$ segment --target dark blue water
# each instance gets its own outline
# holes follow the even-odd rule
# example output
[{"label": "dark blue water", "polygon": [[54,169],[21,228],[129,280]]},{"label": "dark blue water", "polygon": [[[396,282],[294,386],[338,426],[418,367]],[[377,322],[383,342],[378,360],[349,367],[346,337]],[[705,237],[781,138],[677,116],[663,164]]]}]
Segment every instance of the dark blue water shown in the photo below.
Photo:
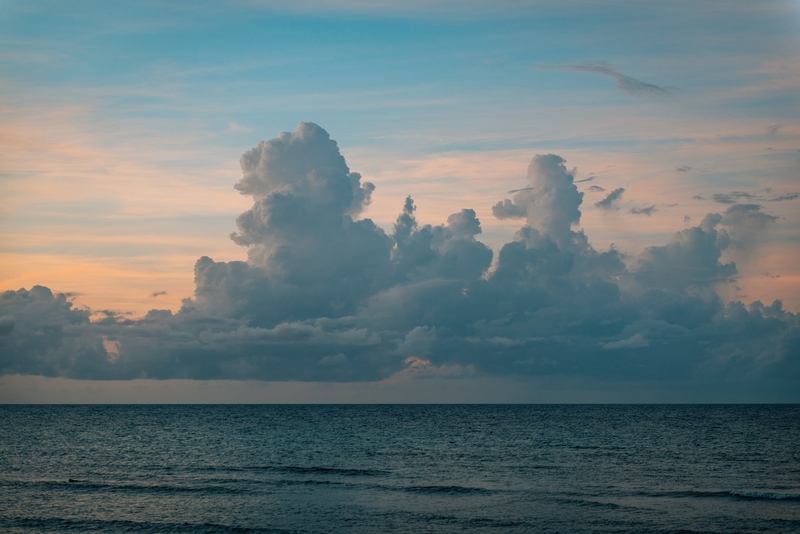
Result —
[{"label": "dark blue water", "polygon": [[800,532],[800,406],[377,406],[0,406],[0,531],[15,533],[44,532],[171,532],[190,533],[317,532]]}]

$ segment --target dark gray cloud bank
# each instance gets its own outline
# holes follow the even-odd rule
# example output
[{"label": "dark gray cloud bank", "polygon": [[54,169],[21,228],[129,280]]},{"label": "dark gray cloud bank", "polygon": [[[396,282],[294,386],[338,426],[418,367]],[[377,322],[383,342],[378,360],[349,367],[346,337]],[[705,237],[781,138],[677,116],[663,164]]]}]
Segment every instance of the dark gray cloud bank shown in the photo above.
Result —
[{"label": "dark gray cloud bank", "polygon": [[492,207],[496,218],[524,220],[513,240],[502,247],[493,267],[493,252],[476,239],[482,229],[473,209],[463,209],[436,227],[417,223],[413,199],[407,198],[390,234],[358,215],[369,203],[375,187],[350,170],[329,133],[314,124],[301,122],[296,131],[259,144],[241,157],[243,175],[235,189],[254,198],[254,206],[239,216],[232,240],[248,249],[247,261],[219,262],[204,256],[195,263],[196,292],[176,313],[155,309],[139,320],[111,313],[92,323],[89,311],[75,308],[66,297],[39,286],[0,295],[0,368],[3,374],[26,374],[87,379],[179,378],[326,381],[378,381],[402,371],[443,376],[519,376],[586,377],[607,380],[728,380],[732,382],[773,378],[800,379],[800,323],[797,316],[782,309],[781,303],[724,303],[715,289],[736,279],[737,265],[719,260],[728,247],[746,247],[775,220],[756,205],[734,205],[722,214],[708,214],[699,225],[677,232],[667,244],[650,246],[634,259],[614,249],[595,251],[583,231],[576,231],[583,197],[561,157],[550,154],[532,158],[526,187]]}]

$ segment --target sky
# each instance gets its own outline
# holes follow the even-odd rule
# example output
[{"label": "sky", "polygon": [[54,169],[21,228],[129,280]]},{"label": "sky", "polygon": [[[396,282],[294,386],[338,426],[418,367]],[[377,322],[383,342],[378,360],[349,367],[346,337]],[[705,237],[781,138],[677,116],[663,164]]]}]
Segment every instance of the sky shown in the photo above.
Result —
[{"label": "sky", "polygon": [[793,1],[736,2],[448,1],[25,2],[0,2],[0,388],[0,402],[800,402],[800,3]]}]

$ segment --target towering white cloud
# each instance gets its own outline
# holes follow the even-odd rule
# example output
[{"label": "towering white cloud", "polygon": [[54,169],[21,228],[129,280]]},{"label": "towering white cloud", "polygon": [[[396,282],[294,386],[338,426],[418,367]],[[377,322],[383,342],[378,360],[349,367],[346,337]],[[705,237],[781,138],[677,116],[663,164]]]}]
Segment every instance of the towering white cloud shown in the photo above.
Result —
[{"label": "towering white cloud", "polygon": [[565,167],[563,158],[553,154],[535,156],[527,170],[528,186],[515,194],[513,200],[505,199],[492,207],[493,214],[499,219],[516,218],[525,218],[529,226],[536,228],[551,235],[555,241],[562,245],[572,241],[571,227],[580,220],[581,214],[579,207],[582,202],[583,195],[574,184],[574,177]]},{"label": "towering white cloud", "polygon": [[350,171],[336,144],[323,129],[313,123],[300,123],[294,133],[282,133],[278,138],[262,142],[241,157],[243,177],[234,187],[242,193],[253,197],[255,205],[237,218],[238,231],[231,236],[235,243],[248,247],[248,262],[216,263],[205,257],[200,259],[195,267],[197,307],[212,313],[222,309],[236,318],[245,318],[253,324],[274,324],[287,319],[303,319],[352,313],[360,300],[391,283],[393,270],[388,256],[393,244],[390,238],[369,220],[357,221],[353,219],[369,202],[374,185],[368,182],[362,184],[360,175]]}]

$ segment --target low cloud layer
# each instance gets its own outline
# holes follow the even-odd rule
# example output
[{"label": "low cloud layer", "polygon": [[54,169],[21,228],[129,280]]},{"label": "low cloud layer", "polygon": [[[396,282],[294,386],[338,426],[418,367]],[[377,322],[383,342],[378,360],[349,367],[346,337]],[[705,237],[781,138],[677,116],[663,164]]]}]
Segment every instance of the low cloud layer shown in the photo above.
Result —
[{"label": "low cloud layer", "polygon": [[[205,255],[195,264],[195,292],[178,311],[152,310],[140,320],[108,313],[93,322],[89,310],[76,309],[65,296],[38,286],[0,295],[0,372],[88,379],[182,378],[335,381],[370,381],[517,375],[596,377],[605,380],[747,380],[758,378],[800,379],[800,322],[779,303],[724,303],[716,291],[737,278],[736,264],[721,259],[726,248],[748,248],[776,219],[754,204],[733,205],[723,213],[707,215],[699,225],[676,232],[668,243],[647,247],[637,258],[613,249],[596,251],[579,226],[583,196],[561,157],[552,154],[535,156],[527,170],[527,182],[511,198],[498,201],[491,210],[499,219],[521,219],[521,228],[496,254],[477,239],[482,227],[473,209],[462,209],[437,226],[418,224],[413,198],[404,199],[390,233],[359,216],[376,188],[349,167],[326,131],[313,123],[301,123],[295,131],[258,145],[241,156],[243,175],[235,189],[253,199],[253,206],[238,217],[233,240],[247,249],[247,261],[217,262]],[[623,191],[618,188],[606,199],[610,207]]]}]

